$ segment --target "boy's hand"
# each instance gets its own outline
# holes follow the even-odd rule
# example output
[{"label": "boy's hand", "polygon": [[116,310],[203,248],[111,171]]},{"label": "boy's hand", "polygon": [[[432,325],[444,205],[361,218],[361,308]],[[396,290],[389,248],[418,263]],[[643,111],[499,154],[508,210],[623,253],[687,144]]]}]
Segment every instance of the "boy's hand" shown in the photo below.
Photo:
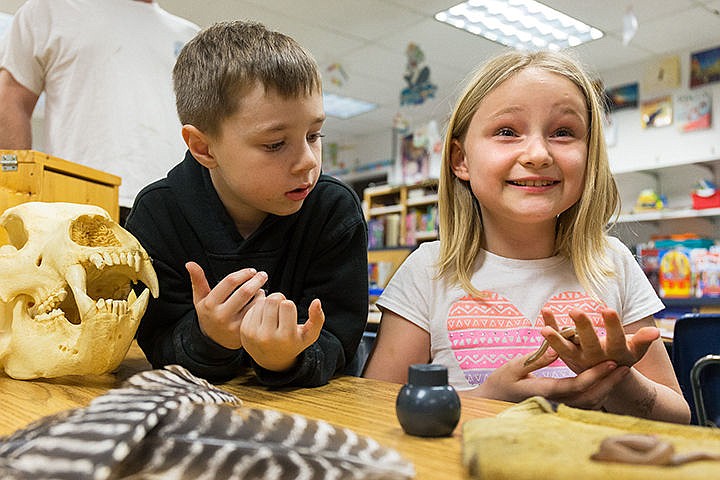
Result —
[{"label": "boy's hand", "polygon": [[211,290],[203,270],[196,262],[188,262],[185,267],[189,271],[192,286],[193,300],[202,332],[214,341],[224,347],[230,349],[238,349],[243,346],[240,329],[244,318],[260,296],[265,297],[261,287],[267,282],[267,273],[248,268],[231,273],[222,280]]},{"label": "boy's hand", "polygon": [[641,359],[648,349],[653,341],[659,337],[659,330],[652,327],[644,327],[640,329],[633,335],[626,335],[622,324],[616,311],[604,308],[601,312],[606,332],[606,336],[602,339],[597,336],[591,318],[584,312],[577,309],[571,311],[569,315],[575,323],[577,337],[574,342],[563,338],[558,331],[558,325],[551,311],[543,309],[542,314],[546,325],[543,329],[542,333],[559,356],[576,374],[610,359],[618,365],[631,366]]},{"label": "boy's hand", "polygon": [[243,321],[240,328],[242,344],[246,352],[263,368],[273,371],[282,371],[291,367],[299,354],[317,340],[321,332],[325,317],[319,299],[313,300],[308,310],[309,318],[304,324],[297,324],[297,312],[296,305],[291,300],[287,300],[281,293],[274,293],[266,297],[262,291]]}]

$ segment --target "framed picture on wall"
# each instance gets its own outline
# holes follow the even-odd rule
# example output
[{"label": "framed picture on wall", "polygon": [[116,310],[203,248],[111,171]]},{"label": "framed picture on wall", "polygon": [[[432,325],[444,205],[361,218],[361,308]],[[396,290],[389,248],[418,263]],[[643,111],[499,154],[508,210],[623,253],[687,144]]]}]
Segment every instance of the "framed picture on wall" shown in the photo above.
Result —
[{"label": "framed picture on wall", "polygon": [[710,49],[697,52],[691,54],[690,69],[690,87],[695,87],[715,82],[720,81],[720,46]]},{"label": "framed picture on wall", "polygon": [[710,91],[705,90],[700,91],[678,94],[675,99],[675,121],[678,128],[681,132],[687,132],[712,128],[711,127],[712,96]]},{"label": "framed picture on wall", "polygon": [[678,55],[673,55],[651,61],[646,64],[642,85],[643,95],[656,93],[678,88],[680,85],[680,60]]},{"label": "framed picture on wall", "polygon": [[662,97],[642,102],[640,109],[641,109],[641,119],[643,128],[654,128],[663,127],[671,125],[673,120],[672,97],[669,96]]},{"label": "framed picture on wall", "polygon": [[617,110],[629,108],[638,108],[638,83],[636,82],[608,89],[605,91],[608,110],[612,112]]},{"label": "framed picture on wall", "polygon": [[428,178],[430,158],[430,154],[425,145],[416,145],[413,133],[404,137],[401,144],[401,160],[402,176],[404,184],[413,184]]}]

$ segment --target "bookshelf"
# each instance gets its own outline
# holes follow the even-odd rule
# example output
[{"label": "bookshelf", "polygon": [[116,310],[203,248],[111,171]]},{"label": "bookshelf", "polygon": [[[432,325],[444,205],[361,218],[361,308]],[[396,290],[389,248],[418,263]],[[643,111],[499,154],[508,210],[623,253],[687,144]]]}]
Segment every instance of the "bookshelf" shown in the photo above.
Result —
[{"label": "bookshelf", "polygon": [[417,244],[424,241],[437,239],[437,179],[429,179],[421,182],[409,185],[388,185],[366,188],[363,193],[363,203],[369,231],[369,250],[404,247],[414,248]]},{"label": "bookshelf", "polygon": [[368,225],[368,271],[370,290],[370,310],[368,321],[371,326],[379,323],[380,313],[374,303],[397,269],[418,244],[425,241],[438,239],[437,212],[437,191],[438,181],[432,178],[418,183],[407,185],[386,185],[366,188],[363,192],[363,205]]}]

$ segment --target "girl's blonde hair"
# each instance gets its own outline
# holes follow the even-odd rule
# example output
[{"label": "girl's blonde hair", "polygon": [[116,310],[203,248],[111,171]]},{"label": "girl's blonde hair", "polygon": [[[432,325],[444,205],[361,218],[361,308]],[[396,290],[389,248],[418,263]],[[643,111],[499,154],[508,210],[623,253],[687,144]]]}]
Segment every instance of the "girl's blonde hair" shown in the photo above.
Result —
[{"label": "girl's blonde hair", "polygon": [[569,258],[581,284],[591,292],[596,292],[603,279],[614,274],[605,254],[607,226],[620,205],[617,187],[610,170],[603,132],[604,101],[598,83],[594,82],[577,61],[564,52],[530,52],[508,51],[490,60],[474,72],[457,102],[449,121],[445,138],[439,187],[439,228],[441,244],[438,265],[439,275],[473,295],[483,296],[482,292],[471,284],[471,277],[485,242],[479,205],[471,190],[469,182],[458,179],[452,170],[451,149],[454,139],[463,142],[473,117],[482,100],[498,86],[522,70],[529,67],[539,68],[561,75],[574,83],[585,98],[589,121],[587,140],[588,154],[583,191],[580,199],[571,207],[558,216],[554,253]]}]

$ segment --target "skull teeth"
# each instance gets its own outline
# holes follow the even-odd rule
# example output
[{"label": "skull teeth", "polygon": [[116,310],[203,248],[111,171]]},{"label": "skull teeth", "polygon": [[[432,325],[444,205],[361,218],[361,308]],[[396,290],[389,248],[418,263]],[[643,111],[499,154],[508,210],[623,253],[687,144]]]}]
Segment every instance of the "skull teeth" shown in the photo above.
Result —
[{"label": "skull teeth", "polygon": [[97,269],[101,269],[103,266],[103,256],[98,253],[94,253],[90,255],[89,259],[94,265]]},{"label": "skull teeth", "polygon": [[64,316],[64,312],[59,309],[53,309],[53,310],[35,315],[33,315],[34,320],[41,322],[45,322],[50,321],[58,317]]},{"label": "skull teeth", "polygon": [[141,254],[137,251],[133,252],[125,251],[115,252],[94,252],[89,255],[88,259],[99,271],[108,266],[129,266],[134,272],[139,272],[143,261]]},{"label": "skull teeth", "polygon": [[100,298],[96,303],[96,308],[99,313],[104,312],[111,313],[115,315],[123,315],[127,313],[128,307],[128,302],[124,300],[107,300]]},{"label": "skull teeth", "polygon": [[94,306],[94,301],[85,293],[86,277],[86,273],[84,268],[80,264],[76,264],[69,267],[66,274],[66,280],[73,293],[82,319]]},{"label": "skull teeth", "polygon": [[[68,267],[66,279],[75,299],[81,319],[94,312],[99,313],[108,313],[118,316],[123,316],[129,313],[138,315],[146,308],[149,296],[147,290],[138,298],[132,288],[126,300],[104,299],[93,300],[86,294],[86,271],[79,263]],[[143,283],[149,287],[155,297],[158,289],[157,280],[150,260],[144,252],[135,251],[101,252],[96,251],[88,256],[88,261],[100,270],[110,266],[126,266],[132,269]],[[64,289],[60,289],[29,309],[29,313],[38,321],[50,321],[65,314],[58,308],[67,297],[68,291]]]},{"label": "skull teeth", "polygon": [[59,305],[64,301],[67,296],[67,292],[65,289],[61,289],[56,292],[52,294],[40,303],[37,304],[29,310],[31,315],[35,316],[49,314]]},{"label": "skull teeth", "polygon": [[[93,299],[87,293],[86,289],[87,273],[81,264],[74,264],[67,269],[66,280],[72,291],[79,311],[80,318],[84,319],[88,315],[100,313],[110,313],[116,316],[122,316],[129,313],[138,317],[143,312],[147,305],[149,295],[145,292],[138,298],[132,290],[126,300],[104,299],[106,298]],[[101,251],[95,251],[87,256],[87,261],[93,264],[97,270],[101,271],[108,267],[125,266],[131,269],[136,275],[129,275],[132,282],[139,280],[145,284],[156,298],[158,294],[158,282],[151,261],[145,252],[137,250],[129,251],[125,250]]]}]

